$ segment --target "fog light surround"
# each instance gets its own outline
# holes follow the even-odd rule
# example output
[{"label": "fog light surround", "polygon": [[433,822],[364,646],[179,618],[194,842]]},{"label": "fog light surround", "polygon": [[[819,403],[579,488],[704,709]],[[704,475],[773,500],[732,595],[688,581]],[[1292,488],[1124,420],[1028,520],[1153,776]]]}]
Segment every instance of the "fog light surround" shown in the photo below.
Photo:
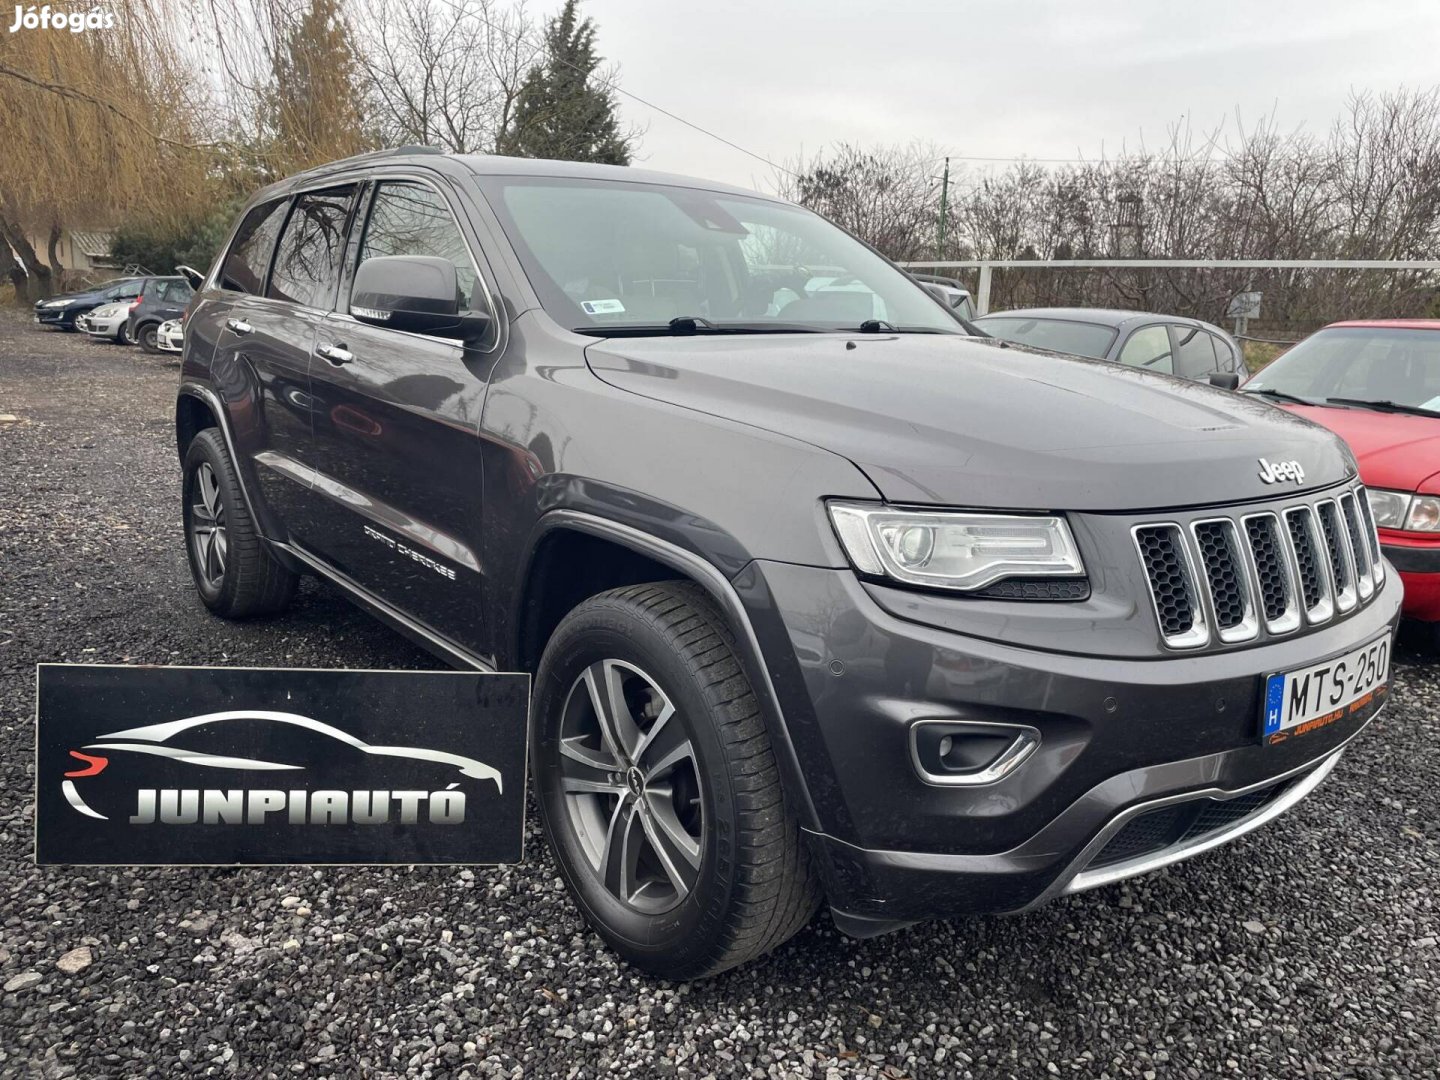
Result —
[{"label": "fog light surround", "polygon": [[909,728],[910,753],[913,767],[925,783],[934,785],[975,787],[996,783],[1017,770],[1039,747],[1041,740],[1040,730],[1028,725],[937,718],[916,721]]}]

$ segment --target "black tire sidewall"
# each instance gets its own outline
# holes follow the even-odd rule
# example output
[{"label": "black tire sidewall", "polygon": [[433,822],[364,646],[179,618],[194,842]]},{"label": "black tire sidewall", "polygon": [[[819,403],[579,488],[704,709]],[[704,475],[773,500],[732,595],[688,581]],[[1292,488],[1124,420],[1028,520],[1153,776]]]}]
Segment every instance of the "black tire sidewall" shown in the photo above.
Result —
[{"label": "black tire sidewall", "polygon": [[[564,621],[548,645],[537,678],[531,738],[532,773],[543,824],[552,850],[573,895],[599,933],[620,953],[650,971],[680,977],[701,968],[716,951],[737,884],[735,859],[737,816],[733,786],[709,702],[673,644],[643,616],[625,610],[621,601],[604,597],[581,607]],[[655,917],[634,911],[608,892],[596,877],[572,831],[558,782],[558,730],[567,694],[586,666],[602,659],[619,659],[636,665],[656,680],[672,701],[694,744],[701,783],[705,833],[699,876],[694,889],[678,907]]]},{"label": "black tire sidewall", "polygon": [[[192,507],[195,496],[194,490],[199,467],[203,462],[210,465],[216,477],[220,500],[224,508],[228,530],[232,528],[236,518],[229,478],[228,459],[213,428],[200,432],[191,442],[184,459],[182,487],[182,517],[186,555],[197,594],[209,609],[224,612],[234,603],[235,575],[228,563],[218,588],[208,585],[197,563],[195,548],[191,533]],[[231,537],[230,552],[236,550]]]}]

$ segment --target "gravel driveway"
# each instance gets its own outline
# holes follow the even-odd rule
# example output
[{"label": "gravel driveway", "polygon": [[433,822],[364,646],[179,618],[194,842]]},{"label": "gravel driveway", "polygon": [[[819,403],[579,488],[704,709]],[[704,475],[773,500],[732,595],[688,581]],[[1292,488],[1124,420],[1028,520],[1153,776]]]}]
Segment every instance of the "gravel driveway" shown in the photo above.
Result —
[{"label": "gravel driveway", "polygon": [[0,1075],[11,1076],[602,1076],[852,1076],[1436,1077],[1440,1050],[1440,766],[1440,667],[1402,644],[1392,703],[1315,795],[1273,826],[1194,862],[1015,917],[926,925],[865,943],[840,937],[824,915],[775,955],[702,984],[660,984],[622,967],[578,918],[532,825],[526,865],[503,869],[38,869],[32,864],[33,666],[38,661],[420,668],[436,662],[311,580],[284,618],[238,626],[209,617],[192,595],[183,556],[171,414],[178,362],[33,327],[9,311],[0,316]]}]

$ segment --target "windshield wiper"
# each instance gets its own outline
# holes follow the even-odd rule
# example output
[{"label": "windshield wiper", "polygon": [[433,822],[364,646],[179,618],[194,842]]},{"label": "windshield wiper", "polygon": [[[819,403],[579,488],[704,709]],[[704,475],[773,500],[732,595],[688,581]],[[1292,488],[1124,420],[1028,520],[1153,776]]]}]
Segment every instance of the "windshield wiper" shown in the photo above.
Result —
[{"label": "windshield wiper", "polygon": [[1440,417],[1440,411],[1430,409],[1419,406],[1405,404],[1387,400],[1376,400],[1341,397],[1327,397],[1325,401],[1331,404],[1346,405],[1372,409],[1377,411],[1434,417]]},{"label": "windshield wiper", "polygon": [[761,322],[747,323],[716,323],[703,316],[686,315],[673,318],[665,324],[605,324],[575,327],[575,333],[601,337],[633,337],[747,334],[751,335],[776,334],[820,333],[820,328],[798,324]]},{"label": "windshield wiper", "polygon": [[1269,397],[1278,400],[1301,405],[1311,405],[1316,404],[1304,398],[1271,388],[1256,388],[1252,389],[1242,388],[1241,392],[1246,394]]}]

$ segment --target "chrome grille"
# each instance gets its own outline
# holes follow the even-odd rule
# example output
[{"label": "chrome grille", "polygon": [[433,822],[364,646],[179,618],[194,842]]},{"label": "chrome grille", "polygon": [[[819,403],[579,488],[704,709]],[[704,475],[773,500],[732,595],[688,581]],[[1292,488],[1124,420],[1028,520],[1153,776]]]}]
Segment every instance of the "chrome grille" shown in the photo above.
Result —
[{"label": "chrome grille", "polygon": [[1201,518],[1184,525],[1174,521],[1148,522],[1131,529],[1147,578],[1162,637],[1171,648],[1195,649],[1217,641],[1228,644],[1293,633],[1303,625],[1320,625],[1369,601],[1384,578],[1378,540],[1363,486],[1353,485],[1336,496],[1318,499],[1299,498],[1242,515]]}]

